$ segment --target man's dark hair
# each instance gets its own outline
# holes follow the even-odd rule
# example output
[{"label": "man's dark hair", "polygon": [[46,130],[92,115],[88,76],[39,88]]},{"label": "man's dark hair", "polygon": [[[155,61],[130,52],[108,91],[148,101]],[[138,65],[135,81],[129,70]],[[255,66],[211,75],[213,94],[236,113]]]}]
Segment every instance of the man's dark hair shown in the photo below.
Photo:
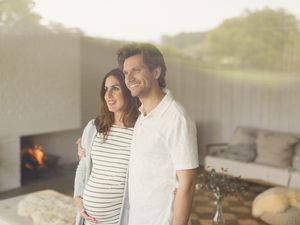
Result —
[{"label": "man's dark hair", "polygon": [[117,53],[118,61],[119,66],[122,71],[123,69],[124,61],[128,58],[132,56],[138,55],[142,55],[143,57],[143,61],[148,67],[151,72],[154,68],[160,67],[161,69],[161,73],[159,79],[158,78],[159,86],[162,88],[166,87],[166,83],[165,78],[167,69],[165,63],[162,53],[160,52],[158,48],[151,44],[145,43],[131,43],[119,49]]}]

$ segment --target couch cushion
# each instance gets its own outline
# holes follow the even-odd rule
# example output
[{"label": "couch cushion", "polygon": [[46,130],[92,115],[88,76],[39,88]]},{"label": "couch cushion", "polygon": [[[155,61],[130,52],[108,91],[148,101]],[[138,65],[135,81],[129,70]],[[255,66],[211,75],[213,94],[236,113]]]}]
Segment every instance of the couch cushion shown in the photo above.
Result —
[{"label": "couch cushion", "polygon": [[228,143],[228,148],[222,152],[219,153],[218,156],[226,158],[233,159],[246,162],[253,161],[256,156],[255,145],[255,138],[254,134],[253,129],[250,128],[238,127],[235,131],[233,135]]},{"label": "couch cushion", "polygon": [[287,167],[291,165],[293,151],[292,146],[299,140],[295,136],[283,133],[267,132],[259,133],[256,140],[257,152],[257,156],[255,162],[264,164],[269,165],[281,167]]},{"label": "couch cushion", "polygon": [[300,171],[298,171],[294,170],[296,171],[291,171],[290,174],[290,178],[289,187],[296,188],[298,188],[300,191]]},{"label": "couch cushion", "polygon": [[297,142],[299,143],[295,146],[294,151],[292,162],[292,167],[297,170],[300,171],[300,142]]},{"label": "couch cushion", "polygon": [[233,146],[243,144],[245,145],[248,144],[250,145],[255,144],[255,137],[253,133],[253,129],[241,127],[237,127],[233,135],[228,143],[229,146]]}]

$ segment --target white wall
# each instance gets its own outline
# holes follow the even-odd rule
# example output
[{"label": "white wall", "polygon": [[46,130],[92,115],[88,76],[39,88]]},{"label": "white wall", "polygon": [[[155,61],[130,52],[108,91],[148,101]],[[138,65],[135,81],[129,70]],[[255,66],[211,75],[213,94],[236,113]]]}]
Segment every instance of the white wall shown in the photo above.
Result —
[{"label": "white wall", "polygon": [[20,151],[20,146],[19,137],[15,136],[6,136],[0,138],[0,191],[3,191],[11,189],[20,186],[20,178],[21,180],[20,171],[20,159],[19,155]]},{"label": "white wall", "polygon": [[0,50],[1,54],[0,61],[0,91],[1,95],[0,102],[0,135],[26,135],[78,128],[80,124],[80,63],[79,36],[66,34],[59,35],[40,33],[12,34],[0,34]]},{"label": "white wall", "polygon": [[198,131],[198,137],[200,156],[200,161],[203,162],[203,154],[206,143],[227,142],[237,126],[248,126],[273,130],[300,133],[300,72],[296,73],[281,73],[275,72],[271,73],[254,71],[247,73],[233,72],[221,75],[203,71],[173,60],[169,60],[168,65],[168,72],[167,79],[169,87],[173,92],[175,96],[186,108],[197,123]]},{"label": "white wall", "polygon": [[119,43],[102,40],[99,40],[87,37],[82,37],[81,42],[81,47],[80,51],[81,55],[81,86],[82,92],[81,99],[82,105],[81,109],[82,121],[82,126],[85,126],[90,119],[95,118],[99,114],[100,110],[100,88],[102,80],[105,74],[114,68],[118,67],[116,59],[116,54],[117,48],[121,46]]},{"label": "white wall", "polygon": [[[20,186],[20,137],[26,135],[31,135],[70,130],[80,128],[81,124],[80,55],[80,41],[78,35],[65,33],[58,34],[54,34],[44,31],[27,31],[26,33],[14,32],[1,32],[0,37],[0,150],[0,191],[6,190]],[[64,134],[69,137],[73,134]]]}]

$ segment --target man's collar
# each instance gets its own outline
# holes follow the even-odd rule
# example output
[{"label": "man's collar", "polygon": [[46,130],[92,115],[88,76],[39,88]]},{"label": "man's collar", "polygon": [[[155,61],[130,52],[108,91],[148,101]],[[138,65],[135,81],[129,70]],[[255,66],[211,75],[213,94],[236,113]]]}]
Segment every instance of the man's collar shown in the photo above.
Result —
[{"label": "man's collar", "polygon": [[164,113],[172,101],[173,101],[173,97],[171,93],[168,89],[163,89],[164,93],[166,94],[161,101],[148,115],[144,116],[143,105],[143,104],[139,107],[139,111],[140,111],[142,116],[145,117],[151,117],[149,116],[159,117]]}]

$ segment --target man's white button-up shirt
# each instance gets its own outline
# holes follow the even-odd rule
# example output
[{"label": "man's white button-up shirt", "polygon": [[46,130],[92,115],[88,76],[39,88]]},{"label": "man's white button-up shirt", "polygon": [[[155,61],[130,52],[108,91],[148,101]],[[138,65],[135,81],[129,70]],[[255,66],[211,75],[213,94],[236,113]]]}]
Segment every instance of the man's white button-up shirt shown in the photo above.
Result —
[{"label": "man's white button-up shirt", "polygon": [[194,123],[187,115],[183,107],[174,100],[170,92],[166,89],[166,94],[157,107],[151,111],[148,115],[144,116],[141,105],[141,113],[135,125],[131,149],[131,154],[129,166],[129,200],[130,208],[129,225],[170,225],[172,217],[172,209],[174,197],[174,191],[177,187],[176,170],[181,170],[197,168],[199,166],[197,145],[196,128]]}]

